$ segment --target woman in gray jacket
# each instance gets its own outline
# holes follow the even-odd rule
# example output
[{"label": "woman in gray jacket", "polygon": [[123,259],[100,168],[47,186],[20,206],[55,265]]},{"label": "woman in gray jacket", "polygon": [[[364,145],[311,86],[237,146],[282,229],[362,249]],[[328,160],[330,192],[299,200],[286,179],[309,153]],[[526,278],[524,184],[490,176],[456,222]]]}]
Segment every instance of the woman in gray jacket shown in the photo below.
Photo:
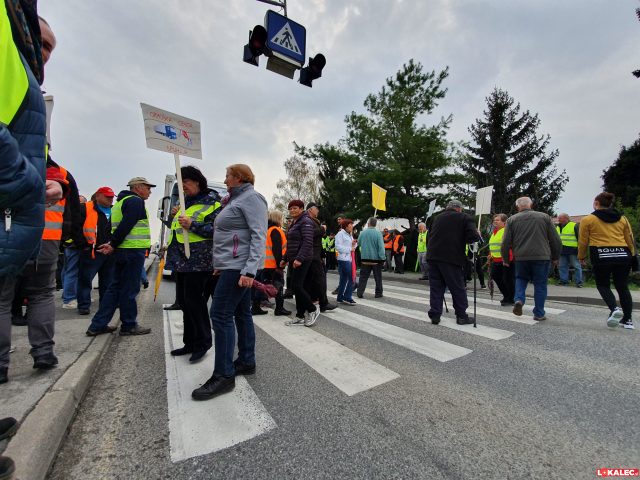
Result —
[{"label": "woman in gray jacket", "polygon": [[[212,377],[191,393],[194,400],[205,400],[233,390],[235,386],[235,375],[251,374],[255,373],[255,333],[251,311],[251,288],[258,268],[262,268],[265,247],[267,226],[267,202],[261,194],[255,191],[253,186],[255,178],[250,168],[242,163],[227,167],[225,182],[229,195],[223,199],[222,208],[214,223],[213,252],[213,260],[214,273],[219,275],[210,312],[214,333],[215,363]],[[238,359],[233,360],[236,330],[238,334]]]}]

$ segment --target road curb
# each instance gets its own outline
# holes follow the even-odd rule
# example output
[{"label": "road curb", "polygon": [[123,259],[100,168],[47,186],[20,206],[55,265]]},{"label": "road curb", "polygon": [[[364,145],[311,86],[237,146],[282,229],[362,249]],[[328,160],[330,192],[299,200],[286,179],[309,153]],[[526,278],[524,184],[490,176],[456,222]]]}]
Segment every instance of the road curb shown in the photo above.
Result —
[{"label": "road curb", "polygon": [[16,479],[29,480],[43,480],[57,455],[60,446],[80,404],[90,384],[91,380],[112,340],[114,334],[95,337],[86,349],[44,396],[40,400],[22,423],[17,433],[8,446],[4,455],[12,458],[16,465]]}]

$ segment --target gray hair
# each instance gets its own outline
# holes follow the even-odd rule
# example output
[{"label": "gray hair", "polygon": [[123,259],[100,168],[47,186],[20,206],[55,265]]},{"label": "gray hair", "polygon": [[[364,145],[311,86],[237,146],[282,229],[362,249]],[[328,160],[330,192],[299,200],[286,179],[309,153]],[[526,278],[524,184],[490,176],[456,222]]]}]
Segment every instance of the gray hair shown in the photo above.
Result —
[{"label": "gray hair", "polygon": [[533,202],[532,202],[531,198],[525,196],[517,199],[515,203],[516,207],[520,209],[521,208],[531,208]]},{"label": "gray hair", "polygon": [[498,213],[494,215],[494,219],[497,218],[498,218],[504,223],[506,223],[508,217],[506,214],[502,213]]},{"label": "gray hair", "polygon": [[418,225],[418,229],[421,225],[422,226],[426,228],[426,224],[424,222],[420,222]]},{"label": "gray hair", "polygon": [[377,219],[374,217],[370,217],[368,220],[367,224],[371,227],[375,227],[377,224]]}]

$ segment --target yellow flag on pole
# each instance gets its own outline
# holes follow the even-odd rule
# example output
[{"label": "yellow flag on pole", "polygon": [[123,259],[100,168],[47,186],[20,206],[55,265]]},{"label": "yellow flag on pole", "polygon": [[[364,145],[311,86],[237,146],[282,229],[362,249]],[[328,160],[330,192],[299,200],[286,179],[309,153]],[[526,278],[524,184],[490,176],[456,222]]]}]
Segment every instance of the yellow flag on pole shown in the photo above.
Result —
[{"label": "yellow flag on pole", "polygon": [[376,184],[372,182],[372,206],[377,210],[386,211],[386,204],[385,206],[386,199],[386,195],[387,191]]}]

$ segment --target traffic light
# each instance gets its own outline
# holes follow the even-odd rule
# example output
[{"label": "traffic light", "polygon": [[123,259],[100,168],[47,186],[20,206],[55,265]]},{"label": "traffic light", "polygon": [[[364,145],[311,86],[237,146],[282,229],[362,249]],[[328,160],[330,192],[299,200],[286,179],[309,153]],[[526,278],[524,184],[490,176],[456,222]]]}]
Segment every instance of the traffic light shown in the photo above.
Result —
[{"label": "traffic light", "polygon": [[244,50],[243,61],[251,64],[257,66],[259,65],[258,57],[263,54],[267,56],[271,55],[270,48],[266,47],[267,35],[266,29],[260,25],[256,25],[252,31],[250,31],[248,44],[244,46]]},{"label": "traffic light", "polygon": [[309,58],[309,62],[308,66],[301,69],[300,74],[299,82],[305,86],[312,87],[312,81],[321,77],[322,75],[322,70],[326,64],[326,60],[323,54],[317,54],[314,58]]}]

